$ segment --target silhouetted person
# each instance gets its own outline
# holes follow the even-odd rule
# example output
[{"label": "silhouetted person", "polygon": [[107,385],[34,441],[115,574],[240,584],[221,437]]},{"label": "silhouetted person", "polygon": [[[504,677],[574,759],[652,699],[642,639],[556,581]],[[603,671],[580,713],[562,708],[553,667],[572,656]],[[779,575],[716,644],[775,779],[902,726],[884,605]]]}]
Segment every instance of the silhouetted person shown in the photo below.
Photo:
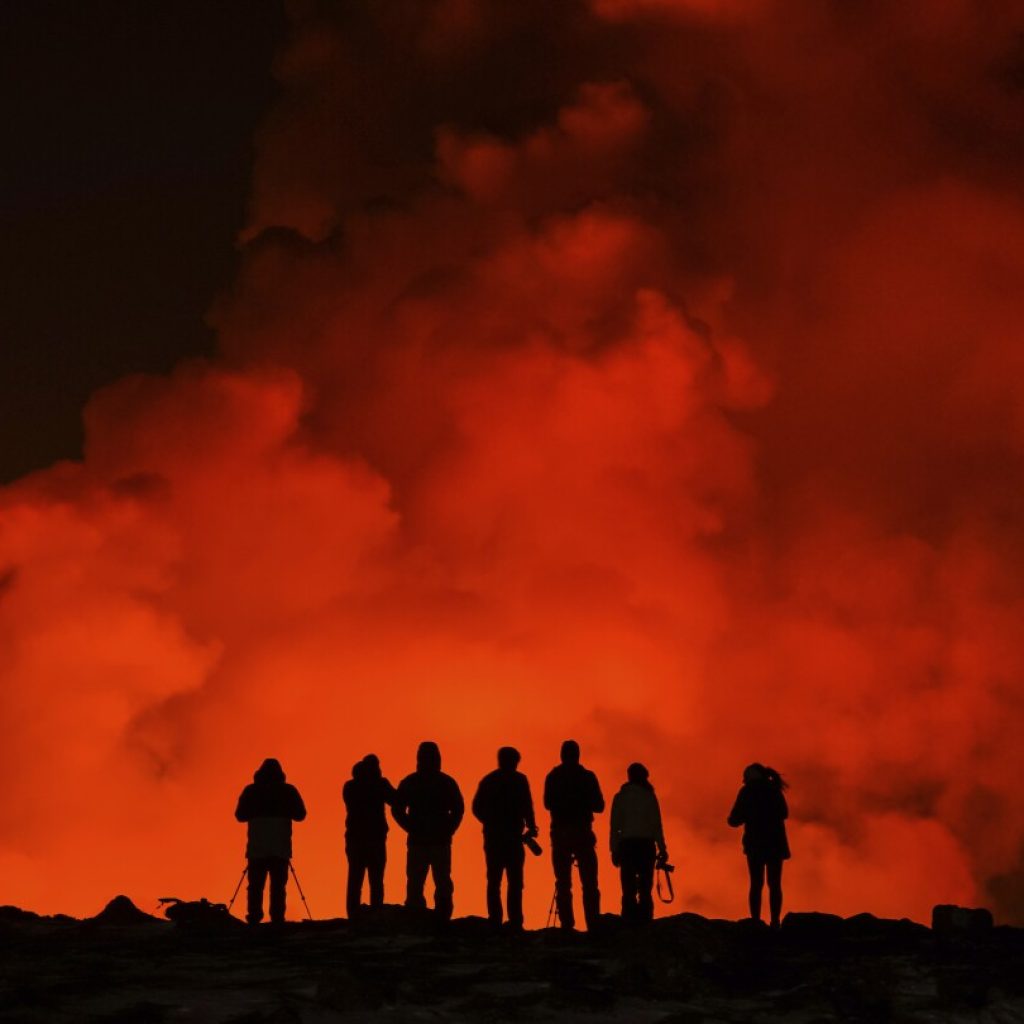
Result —
[{"label": "silhouetted person", "polygon": [[660,807],[645,765],[634,763],[627,768],[627,781],[613,798],[611,807],[610,844],[613,864],[619,868],[622,890],[622,919],[631,922],[652,921],[654,909],[652,891],[657,860],[667,864],[668,857],[663,831]]},{"label": "silhouetted person", "polygon": [[353,766],[352,777],[343,787],[343,798],[346,808],[345,850],[348,863],[346,902],[348,918],[355,919],[360,911],[364,877],[368,876],[370,907],[381,907],[384,902],[384,874],[386,863],[386,840],[389,829],[384,806],[393,804],[396,791],[389,781],[383,777],[378,757],[371,753]]},{"label": "silhouetted person", "polygon": [[407,833],[407,885],[406,906],[417,910],[425,907],[424,888],[428,872],[433,875],[435,912],[440,919],[447,920],[452,916],[454,888],[451,877],[451,842],[464,816],[464,802],[456,781],[441,771],[441,754],[436,743],[425,741],[417,749],[417,770],[403,779],[398,787],[393,805],[393,818]]},{"label": "silhouetted person", "polygon": [[235,814],[238,821],[247,823],[247,844],[248,898],[247,919],[250,924],[258,924],[263,918],[263,894],[268,875],[270,880],[270,920],[275,923],[283,923],[285,916],[285,894],[292,849],[292,822],[305,820],[306,810],[298,790],[286,781],[285,773],[277,759],[267,758],[255,773],[253,783],[247,785],[240,795]]},{"label": "silhouetted person", "polygon": [[743,783],[728,819],[728,824],[733,827],[744,826],[743,849],[747,859],[750,879],[749,900],[750,917],[760,922],[762,893],[766,877],[769,889],[770,918],[772,927],[779,927],[783,896],[781,883],[783,860],[791,858],[784,821],[788,816],[788,807],[783,791],[788,786],[776,770],[754,762],[743,771]]},{"label": "silhouetted person", "polygon": [[589,931],[599,926],[600,900],[595,836],[592,827],[593,815],[604,810],[605,804],[596,775],[580,765],[580,749],[575,740],[566,740],[561,746],[561,763],[547,775],[544,790],[544,805],[551,813],[551,852],[556,886],[556,903],[560,924],[563,929],[572,929],[575,925],[572,892],[572,866],[574,859],[579,869],[585,920]]},{"label": "silhouetted person", "polygon": [[488,774],[481,780],[472,804],[472,813],[483,825],[484,848],[486,865],[488,919],[496,926],[501,926],[503,913],[501,891],[502,876],[506,876],[508,923],[513,930],[521,930],[523,925],[522,895],[525,852],[523,840],[525,834],[534,837],[538,834],[529,782],[526,776],[517,770],[521,758],[519,752],[511,747],[501,747],[498,752],[498,769]]}]

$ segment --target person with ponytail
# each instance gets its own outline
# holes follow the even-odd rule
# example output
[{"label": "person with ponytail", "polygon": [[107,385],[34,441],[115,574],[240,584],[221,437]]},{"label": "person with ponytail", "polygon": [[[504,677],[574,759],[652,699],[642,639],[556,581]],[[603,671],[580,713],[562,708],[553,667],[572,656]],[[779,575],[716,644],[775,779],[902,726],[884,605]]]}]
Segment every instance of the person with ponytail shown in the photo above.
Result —
[{"label": "person with ponytail", "polygon": [[743,783],[728,819],[729,827],[744,826],[743,849],[748,865],[750,882],[749,907],[751,919],[760,923],[763,886],[767,879],[769,894],[770,923],[772,928],[780,927],[783,896],[781,884],[783,861],[791,857],[786,831],[785,821],[788,816],[788,806],[783,792],[788,786],[776,769],[754,762],[746,767],[743,774]]}]

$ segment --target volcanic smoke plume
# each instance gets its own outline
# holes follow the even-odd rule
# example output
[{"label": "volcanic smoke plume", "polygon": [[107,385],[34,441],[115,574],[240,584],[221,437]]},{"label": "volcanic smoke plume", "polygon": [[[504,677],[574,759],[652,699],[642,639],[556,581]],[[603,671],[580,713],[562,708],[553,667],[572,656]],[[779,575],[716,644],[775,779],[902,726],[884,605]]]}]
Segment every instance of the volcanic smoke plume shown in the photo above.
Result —
[{"label": "volcanic smoke plume", "polygon": [[[42,910],[93,911],[112,893],[226,897],[241,868],[242,837],[230,814],[238,791],[264,756],[278,756],[311,808],[296,837],[296,861],[315,912],[339,913],[342,887],[340,786],[354,761],[373,749],[393,779],[411,770],[415,743],[433,737],[469,796],[502,743],[518,744],[536,792],[564,737],[575,735],[610,795],[633,759],[646,761],[664,806],[685,909],[731,916],[744,913],[745,868],[724,819],[746,762],[775,764],[793,783],[789,907],[925,917],[934,901],[987,901],[1002,919],[1024,922],[1024,758],[1021,753],[1024,595],[1024,20],[1018,3],[959,0],[389,0],[293,2],[291,38],[277,65],[282,95],[260,135],[242,274],[213,311],[222,355],[163,377],[119,380],[89,403],[85,458],[19,480],[0,494],[0,720],[3,724],[0,864],[10,900]],[[455,838],[457,912],[483,909],[482,858],[475,822]],[[528,866],[528,925],[541,924],[552,884],[546,861]],[[401,842],[393,834],[388,896],[400,894]]]}]

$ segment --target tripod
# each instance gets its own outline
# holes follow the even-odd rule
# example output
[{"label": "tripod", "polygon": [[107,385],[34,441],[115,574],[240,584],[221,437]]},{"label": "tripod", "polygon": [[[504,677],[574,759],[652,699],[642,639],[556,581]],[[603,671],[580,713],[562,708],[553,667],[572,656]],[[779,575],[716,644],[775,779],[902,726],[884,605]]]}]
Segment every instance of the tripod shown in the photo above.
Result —
[{"label": "tripod", "polygon": [[[556,881],[547,917],[546,928],[551,928],[560,922],[560,918],[557,905],[558,885]],[[572,869],[576,862],[575,856],[570,858],[569,868],[570,878]]]},{"label": "tripod", "polygon": [[[297,874],[291,861],[289,860],[288,866],[297,888],[301,899],[304,905],[309,920],[313,921],[314,919],[303,891]],[[248,872],[248,865],[246,865],[240,877],[228,906],[229,914],[236,900],[242,884],[245,879]]]}]

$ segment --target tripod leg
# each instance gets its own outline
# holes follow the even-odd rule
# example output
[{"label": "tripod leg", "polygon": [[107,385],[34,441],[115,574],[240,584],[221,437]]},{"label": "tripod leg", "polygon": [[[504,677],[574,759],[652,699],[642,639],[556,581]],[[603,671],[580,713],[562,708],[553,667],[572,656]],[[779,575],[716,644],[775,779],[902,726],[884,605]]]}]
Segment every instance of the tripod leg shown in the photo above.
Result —
[{"label": "tripod leg", "polygon": [[305,907],[309,921],[313,921],[314,919],[307,902],[296,872],[290,860],[289,862],[289,868],[299,893],[301,899]]},{"label": "tripod leg", "polygon": [[246,877],[248,870],[248,865],[246,865],[241,875],[235,890],[228,905],[228,912],[230,913],[241,887],[242,883]]}]

